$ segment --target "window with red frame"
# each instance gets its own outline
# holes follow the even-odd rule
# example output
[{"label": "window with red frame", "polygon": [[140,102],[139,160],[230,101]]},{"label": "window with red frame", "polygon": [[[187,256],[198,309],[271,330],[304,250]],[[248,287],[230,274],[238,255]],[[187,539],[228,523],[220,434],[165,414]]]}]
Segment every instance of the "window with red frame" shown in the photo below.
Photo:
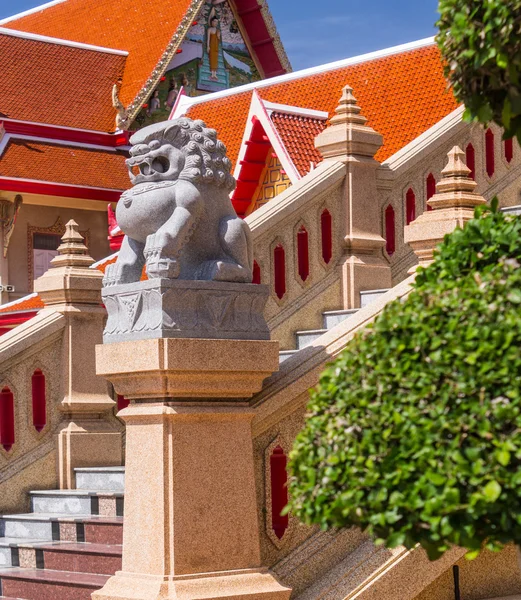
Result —
[{"label": "window with red frame", "polygon": [[285,251],[283,246],[280,244],[274,248],[274,287],[277,298],[282,299],[286,292],[286,279],[285,256]]},{"label": "window with red frame", "polygon": [[476,179],[475,166],[475,149],[471,143],[466,146],[466,166],[470,169],[471,173],[468,175],[474,180]]},{"label": "window with red frame", "polygon": [[508,163],[511,163],[513,159],[514,146],[513,145],[513,138],[504,141],[504,150],[505,158]]},{"label": "window with red frame", "polygon": [[301,226],[297,234],[297,248],[298,270],[299,275],[302,281],[306,281],[309,275],[309,238],[308,233],[305,227]]},{"label": "window with red frame", "polygon": [[393,208],[390,204],[385,211],[385,228],[386,250],[388,255],[393,255],[395,251],[396,247],[395,232],[395,213]]},{"label": "window with red frame", "polygon": [[408,225],[415,220],[416,216],[416,200],[414,191],[410,188],[406,193],[406,224]]},{"label": "window with red frame", "polygon": [[331,261],[332,255],[332,217],[329,211],[326,208],[321,215],[321,231],[322,253],[323,260],[327,265]]},{"label": "window with red frame", "polygon": [[493,176],[495,172],[495,154],[494,150],[495,142],[495,138],[494,134],[490,128],[486,130],[485,139],[486,165],[486,170],[489,177]]},{"label": "window with red frame", "polygon": [[270,457],[270,468],[271,500],[272,527],[276,536],[281,540],[286,530],[289,522],[288,515],[281,516],[281,512],[288,503],[287,476],[287,458],[282,448],[278,445],[273,451]]},{"label": "window with red frame", "polygon": [[46,383],[45,376],[40,369],[36,369],[32,376],[32,413],[33,425],[38,432],[41,432],[44,428],[46,424]]},{"label": "window with red frame", "polygon": [[[431,198],[436,194],[436,181],[434,176],[432,173],[428,175],[426,183],[427,193],[427,201]],[[427,203],[427,210],[429,211],[433,210],[431,206]]]},{"label": "window with red frame", "polygon": [[252,283],[255,284],[260,284],[261,282],[261,272],[260,267],[257,262],[258,261],[254,261],[253,266],[253,272]]}]

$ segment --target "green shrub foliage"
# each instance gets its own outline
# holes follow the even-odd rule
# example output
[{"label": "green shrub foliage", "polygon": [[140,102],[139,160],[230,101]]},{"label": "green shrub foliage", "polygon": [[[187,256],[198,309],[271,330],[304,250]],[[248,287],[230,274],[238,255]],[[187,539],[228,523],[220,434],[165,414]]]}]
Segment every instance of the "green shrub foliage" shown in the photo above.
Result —
[{"label": "green shrub foliage", "polygon": [[297,438],[290,457],[290,510],[303,521],[327,527],[359,526],[389,547],[422,545],[434,560],[455,544],[469,549],[468,557],[477,556],[483,545],[494,550],[511,541],[521,544],[521,219],[498,212],[496,200],[491,209],[478,210],[474,220],[444,239],[431,266],[419,271],[413,290],[406,300],[391,302],[375,322],[354,337],[339,358],[326,369],[312,394],[305,426]]},{"label": "green shrub foliage", "polygon": [[439,0],[440,13],[438,43],[446,63],[446,75],[453,87],[455,95],[467,107],[467,116],[486,124],[493,120],[505,129],[505,138],[517,136],[521,144],[521,0]]}]

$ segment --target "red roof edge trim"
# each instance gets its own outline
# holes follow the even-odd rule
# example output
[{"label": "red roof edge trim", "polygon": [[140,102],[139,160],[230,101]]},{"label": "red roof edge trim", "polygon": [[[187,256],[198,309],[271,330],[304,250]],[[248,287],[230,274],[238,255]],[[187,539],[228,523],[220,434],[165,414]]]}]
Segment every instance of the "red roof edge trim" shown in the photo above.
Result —
[{"label": "red roof edge trim", "polygon": [[37,315],[38,311],[24,311],[17,315],[15,311],[7,313],[0,314],[0,327],[16,326],[24,323]]},{"label": "red roof edge trim", "polygon": [[17,135],[25,135],[49,139],[103,146],[110,148],[125,146],[129,144],[129,132],[125,131],[121,131],[113,134],[70,128],[60,127],[36,123],[5,119],[0,120],[0,127],[3,127],[6,133]]},{"label": "red roof edge trim", "polygon": [[13,178],[6,178],[0,177],[0,190],[4,191],[52,196],[75,198],[89,200],[97,200],[107,202],[118,202],[123,191],[111,190],[107,190],[99,188],[92,188],[47,182],[26,180]]}]

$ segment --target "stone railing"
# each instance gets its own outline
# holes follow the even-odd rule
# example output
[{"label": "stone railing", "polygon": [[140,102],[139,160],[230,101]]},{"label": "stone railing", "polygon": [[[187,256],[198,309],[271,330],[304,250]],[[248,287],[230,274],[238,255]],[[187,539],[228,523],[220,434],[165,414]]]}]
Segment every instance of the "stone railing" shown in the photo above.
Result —
[{"label": "stone railing", "polygon": [[342,214],[342,188],[345,177],[345,166],[339,162],[330,162],[322,164],[304,179],[246,218],[252,232],[254,243],[254,282],[270,285],[270,295],[266,309],[266,316],[273,338],[279,340],[282,348],[290,348],[294,342],[293,333],[298,329],[316,329],[321,327],[321,314],[324,310],[340,308],[342,304],[341,274],[338,263],[343,251],[340,219]]},{"label": "stone railing", "polygon": [[105,312],[101,304],[101,272],[88,268],[94,261],[89,257],[76,224],[70,221],[51,270],[34,283],[45,305],[38,315],[4,335],[0,339],[0,511],[16,511],[27,507],[29,489],[74,488],[74,468],[84,466],[120,465],[122,461],[122,426],[114,415],[115,402],[111,399],[107,384],[95,375],[94,353],[96,344],[101,342]]}]

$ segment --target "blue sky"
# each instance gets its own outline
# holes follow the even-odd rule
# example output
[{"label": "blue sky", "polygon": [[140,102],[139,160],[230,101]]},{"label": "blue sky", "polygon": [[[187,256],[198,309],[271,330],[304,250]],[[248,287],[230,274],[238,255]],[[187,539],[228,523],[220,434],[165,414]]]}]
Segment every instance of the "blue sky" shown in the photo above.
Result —
[{"label": "blue sky", "polygon": [[[286,49],[294,69],[304,68],[424,38],[435,34],[436,11],[438,0],[269,0],[270,6]],[[0,0],[0,19],[41,4],[42,0]]]}]

